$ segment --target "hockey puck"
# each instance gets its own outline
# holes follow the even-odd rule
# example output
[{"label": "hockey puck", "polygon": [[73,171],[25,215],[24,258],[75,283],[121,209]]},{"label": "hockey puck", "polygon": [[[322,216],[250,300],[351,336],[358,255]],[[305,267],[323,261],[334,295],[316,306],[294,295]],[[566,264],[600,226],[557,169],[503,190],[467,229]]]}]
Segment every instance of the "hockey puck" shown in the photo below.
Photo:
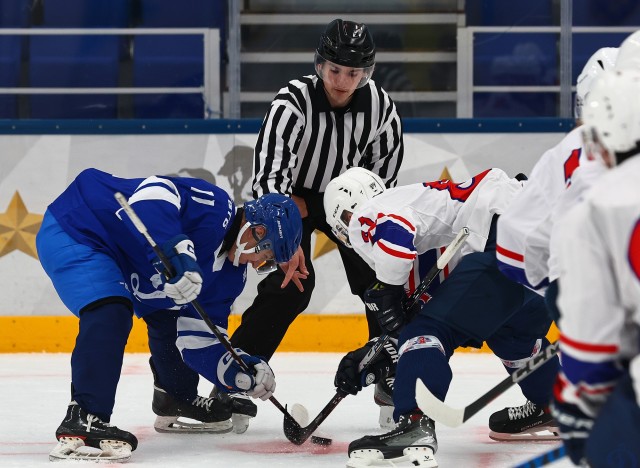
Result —
[{"label": "hockey puck", "polygon": [[311,442],[315,444],[328,446],[332,444],[332,439],[312,435],[311,438]]}]

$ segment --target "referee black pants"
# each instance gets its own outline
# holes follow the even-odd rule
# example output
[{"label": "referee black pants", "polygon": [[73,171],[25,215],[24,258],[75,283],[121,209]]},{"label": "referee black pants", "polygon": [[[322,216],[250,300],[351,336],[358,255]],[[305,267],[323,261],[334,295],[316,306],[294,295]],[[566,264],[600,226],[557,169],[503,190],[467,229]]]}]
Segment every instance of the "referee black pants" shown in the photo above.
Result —
[{"label": "referee black pants", "polygon": [[[243,313],[240,326],[231,337],[231,342],[234,347],[238,347],[250,354],[257,355],[269,360],[284,337],[290,324],[308,307],[315,284],[316,277],[311,256],[311,235],[315,229],[321,231],[337,244],[352,294],[363,297],[364,292],[375,282],[375,273],[355,251],[342,245],[333,235],[325,217],[322,201],[323,194],[296,194],[304,197],[307,204],[309,215],[302,220],[303,227],[302,246],[309,275],[307,279],[302,281],[305,290],[301,293],[291,281],[283,290],[280,286],[284,278],[284,273],[279,269],[269,275],[257,285],[258,293],[250,307]],[[369,339],[381,334],[375,315],[366,314],[369,330]],[[324,331],[318,330],[319,335]]]}]

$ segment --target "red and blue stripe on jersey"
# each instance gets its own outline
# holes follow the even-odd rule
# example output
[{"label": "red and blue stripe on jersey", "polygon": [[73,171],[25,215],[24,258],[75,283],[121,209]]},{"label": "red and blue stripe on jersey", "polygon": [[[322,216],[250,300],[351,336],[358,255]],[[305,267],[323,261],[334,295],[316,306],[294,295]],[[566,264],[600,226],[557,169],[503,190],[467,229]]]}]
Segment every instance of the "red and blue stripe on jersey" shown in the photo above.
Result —
[{"label": "red and blue stripe on jersey", "polygon": [[409,221],[399,215],[378,213],[375,221],[366,217],[360,217],[358,220],[363,228],[361,232],[362,236],[364,242],[374,244],[387,254],[398,258],[410,260],[415,259],[417,254],[414,244],[415,233],[416,229]]}]

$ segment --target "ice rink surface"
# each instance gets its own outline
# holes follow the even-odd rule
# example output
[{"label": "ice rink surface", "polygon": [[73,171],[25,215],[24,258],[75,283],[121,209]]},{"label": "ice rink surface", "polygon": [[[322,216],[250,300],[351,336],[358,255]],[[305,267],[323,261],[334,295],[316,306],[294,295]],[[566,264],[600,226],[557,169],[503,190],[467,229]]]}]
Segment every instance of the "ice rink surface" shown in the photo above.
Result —
[{"label": "ice rink surface", "polygon": [[[305,468],[344,467],[347,460],[347,447],[349,442],[366,434],[382,433],[378,426],[378,408],[373,402],[373,390],[370,386],[356,396],[347,396],[335,409],[320,427],[316,434],[333,439],[333,444],[326,448],[309,442],[297,447],[286,440],[282,429],[283,415],[269,402],[258,401],[258,414],[245,434],[203,435],[161,434],[153,430],[155,415],[151,412],[152,380],[147,354],[127,354],[119,386],[112,423],[135,434],[139,440],[139,445],[126,466],[163,468],[184,467],[216,467],[235,468],[272,467]],[[60,462],[53,465],[48,461],[48,454],[55,444],[55,431],[64,416],[69,400],[70,367],[68,354],[0,354],[0,414],[2,418],[0,444],[0,467],[61,467],[95,466],[95,462]],[[554,448],[558,442],[496,442],[489,439],[487,424],[491,413],[504,407],[523,404],[525,400],[515,386],[459,428],[452,429],[436,424],[439,447],[436,458],[441,468],[490,468],[511,467]],[[341,355],[329,353],[278,353],[271,361],[277,380],[276,398],[283,404],[299,403],[305,405],[312,420],[334,394],[333,376]],[[507,376],[498,360],[491,354],[456,353],[452,359],[454,378],[447,399],[449,405],[464,407]],[[212,385],[201,379],[200,395],[208,395]],[[555,468],[572,466],[567,458],[547,466]]]}]

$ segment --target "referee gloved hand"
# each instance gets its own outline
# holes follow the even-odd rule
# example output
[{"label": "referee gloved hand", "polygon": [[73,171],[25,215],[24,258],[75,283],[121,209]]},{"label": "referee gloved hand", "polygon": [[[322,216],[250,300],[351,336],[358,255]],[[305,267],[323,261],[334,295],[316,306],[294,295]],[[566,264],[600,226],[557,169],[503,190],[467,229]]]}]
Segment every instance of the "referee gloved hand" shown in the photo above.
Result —
[{"label": "referee gloved hand", "polygon": [[[178,305],[186,304],[196,299],[200,292],[202,287],[202,272],[196,260],[193,242],[186,235],[178,235],[169,240],[162,245],[162,250],[164,254],[170,262],[173,269],[173,275],[170,279],[163,278],[164,287],[163,290],[168,297],[172,299]],[[162,271],[161,267],[155,262],[156,268]]]},{"label": "referee gloved hand", "polygon": [[406,296],[403,285],[392,285],[381,282],[376,282],[373,286],[364,293],[364,299],[365,305],[370,312],[374,313],[382,330],[386,333],[392,336],[397,337],[401,329],[406,322],[406,315],[402,303]]}]

